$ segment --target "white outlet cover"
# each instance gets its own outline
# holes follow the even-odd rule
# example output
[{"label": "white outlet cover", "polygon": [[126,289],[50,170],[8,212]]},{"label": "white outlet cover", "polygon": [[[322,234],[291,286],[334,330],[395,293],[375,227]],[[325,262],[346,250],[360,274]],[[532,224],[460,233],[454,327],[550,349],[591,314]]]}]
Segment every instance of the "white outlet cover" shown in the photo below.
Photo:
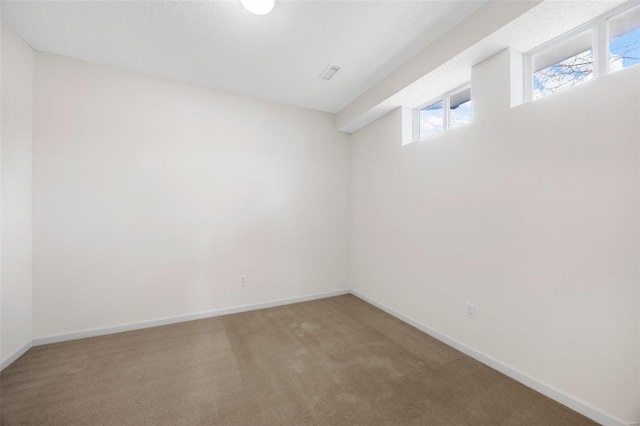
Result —
[{"label": "white outlet cover", "polygon": [[466,314],[468,318],[475,319],[475,305],[471,303],[467,303],[466,306]]}]

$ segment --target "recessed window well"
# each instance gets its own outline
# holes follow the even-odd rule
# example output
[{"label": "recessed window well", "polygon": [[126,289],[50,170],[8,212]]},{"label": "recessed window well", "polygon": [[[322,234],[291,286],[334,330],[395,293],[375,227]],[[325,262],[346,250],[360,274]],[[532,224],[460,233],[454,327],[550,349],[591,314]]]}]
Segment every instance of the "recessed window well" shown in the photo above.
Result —
[{"label": "recessed window well", "polygon": [[426,103],[415,109],[414,120],[414,140],[423,140],[444,132],[447,130],[463,126],[472,122],[471,86],[467,84],[459,88],[431,101]]}]

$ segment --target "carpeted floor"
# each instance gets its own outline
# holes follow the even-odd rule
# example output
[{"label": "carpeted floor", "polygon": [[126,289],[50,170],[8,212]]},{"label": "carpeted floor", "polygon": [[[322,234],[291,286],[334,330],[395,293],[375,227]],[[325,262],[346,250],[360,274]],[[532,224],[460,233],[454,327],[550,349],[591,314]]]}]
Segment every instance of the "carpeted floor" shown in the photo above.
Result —
[{"label": "carpeted floor", "polygon": [[124,333],[33,348],[1,373],[1,416],[3,425],[319,425],[585,425],[594,423],[584,417],[451,348],[351,295]]}]

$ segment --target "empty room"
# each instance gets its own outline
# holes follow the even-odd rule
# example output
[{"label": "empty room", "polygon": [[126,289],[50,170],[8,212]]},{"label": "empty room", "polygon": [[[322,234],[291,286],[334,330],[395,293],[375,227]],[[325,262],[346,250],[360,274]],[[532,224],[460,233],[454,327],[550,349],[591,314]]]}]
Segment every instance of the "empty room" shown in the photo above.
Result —
[{"label": "empty room", "polygon": [[0,424],[65,426],[318,425],[638,426],[640,421],[640,1],[543,0],[434,0],[0,1],[0,6]]}]

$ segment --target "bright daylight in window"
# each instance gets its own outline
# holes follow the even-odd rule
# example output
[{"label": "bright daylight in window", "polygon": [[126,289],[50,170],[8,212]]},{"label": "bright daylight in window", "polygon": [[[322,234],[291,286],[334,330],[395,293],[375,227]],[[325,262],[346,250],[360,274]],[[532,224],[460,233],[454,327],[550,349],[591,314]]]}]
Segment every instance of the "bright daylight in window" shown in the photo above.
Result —
[{"label": "bright daylight in window", "polygon": [[609,21],[609,66],[611,72],[640,63],[640,4],[631,9],[611,18]]},{"label": "bright daylight in window", "polygon": [[471,87],[450,96],[450,111],[449,115],[450,119],[449,126],[451,128],[460,127],[472,122]]},{"label": "bright daylight in window", "polygon": [[419,115],[419,139],[424,139],[443,132],[444,130],[444,105],[443,101],[435,103],[420,110]]},{"label": "bright daylight in window", "polygon": [[586,31],[548,48],[533,57],[533,100],[558,91],[592,79],[594,75],[594,62],[591,31]]},{"label": "bright daylight in window", "polygon": [[[598,53],[594,51],[593,45],[594,35],[597,41],[607,36],[595,20],[587,29],[576,35],[571,36],[542,49],[537,49],[530,55],[533,89],[531,98],[536,99],[594,78],[596,74],[595,64],[597,59],[600,64],[608,63],[608,72],[613,72],[640,63],[640,3],[607,19],[608,38],[607,42],[609,54],[608,59],[603,48]],[[600,73],[607,71],[601,66]],[[600,22],[606,18],[599,18]]]},{"label": "bright daylight in window", "polygon": [[533,98],[536,99],[565,88],[570,87],[593,78],[593,50],[589,49],[535,72],[533,76],[534,92]]},{"label": "bright daylight in window", "polygon": [[467,86],[444,96],[439,100],[418,109],[418,126],[416,135],[416,139],[421,140],[441,133],[449,129],[463,126],[472,122],[472,112],[471,89],[467,84]]}]

